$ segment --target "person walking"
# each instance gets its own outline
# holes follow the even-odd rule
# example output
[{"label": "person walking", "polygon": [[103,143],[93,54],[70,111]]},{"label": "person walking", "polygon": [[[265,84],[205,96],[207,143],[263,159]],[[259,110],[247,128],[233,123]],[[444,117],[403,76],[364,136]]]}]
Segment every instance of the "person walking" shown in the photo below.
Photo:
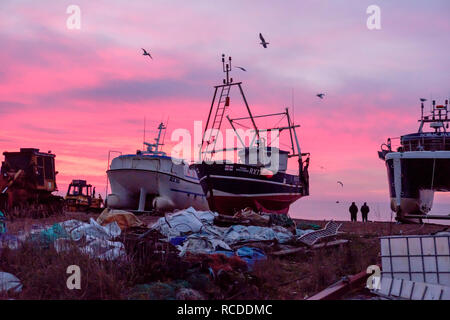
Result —
[{"label": "person walking", "polygon": [[367,222],[368,220],[368,214],[370,210],[369,206],[368,206],[365,201],[364,203],[360,210],[362,215],[362,220],[363,222]]},{"label": "person walking", "polygon": [[356,202],[352,202],[351,206],[349,207],[349,211],[351,215],[351,219],[352,223],[354,220],[356,223],[357,219],[357,216],[358,208],[355,203]]}]

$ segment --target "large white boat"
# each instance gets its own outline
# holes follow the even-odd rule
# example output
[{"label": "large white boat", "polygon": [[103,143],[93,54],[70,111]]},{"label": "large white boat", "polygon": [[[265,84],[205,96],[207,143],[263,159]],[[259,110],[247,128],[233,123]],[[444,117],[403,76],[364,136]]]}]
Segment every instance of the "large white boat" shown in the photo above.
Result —
[{"label": "large white boat", "polygon": [[158,148],[163,145],[160,141],[162,133],[166,128],[162,122],[158,127],[159,132],[154,144],[143,142],[147,147],[147,151],[139,151],[135,154],[121,155],[113,159],[107,172],[108,179],[111,186],[111,192],[107,197],[107,207],[140,212],[152,211],[164,212],[193,207],[198,210],[208,210],[208,203],[201,187],[195,170],[190,169],[184,161],[175,161]]}]

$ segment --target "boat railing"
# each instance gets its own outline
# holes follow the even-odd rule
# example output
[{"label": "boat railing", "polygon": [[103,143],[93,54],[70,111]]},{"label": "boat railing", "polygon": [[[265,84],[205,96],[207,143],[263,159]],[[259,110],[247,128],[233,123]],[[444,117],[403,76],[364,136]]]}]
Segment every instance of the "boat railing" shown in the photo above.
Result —
[{"label": "boat railing", "polygon": [[439,151],[450,150],[450,140],[449,136],[444,134],[439,136],[438,135],[432,136],[428,136],[424,134],[416,138],[402,139],[401,137],[391,138],[388,139],[387,143],[383,143],[381,146],[382,151],[394,152],[415,151]]}]

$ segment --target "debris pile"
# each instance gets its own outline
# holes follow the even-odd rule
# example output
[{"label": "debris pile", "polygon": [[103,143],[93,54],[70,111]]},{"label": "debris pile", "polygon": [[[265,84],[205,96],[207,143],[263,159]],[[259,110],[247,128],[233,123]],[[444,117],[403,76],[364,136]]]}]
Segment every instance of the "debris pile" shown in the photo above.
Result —
[{"label": "debris pile", "polygon": [[[27,234],[12,236],[4,232],[0,239],[0,248],[5,247],[14,250],[20,248],[22,242],[27,241],[44,250],[51,248],[60,253],[76,249],[82,254],[101,261],[117,261],[133,267],[132,283],[137,284],[126,292],[129,299],[180,299],[193,300],[214,298],[228,299],[240,294],[246,290],[255,289],[255,278],[252,273],[256,265],[272,256],[282,256],[300,251],[313,250],[322,246],[331,245],[336,238],[340,225],[330,221],[324,229],[316,230],[316,225],[305,225],[297,226],[293,220],[288,217],[275,214],[261,214],[245,209],[232,217],[222,216],[212,211],[197,211],[191,207],[187,209],[168,214],[160,218],[152,226],[147,226],[135,215],[127,211],[105,209],[95,220],[91,218],[88,222],[69,220],[45,227],[35,228]],[[317,243],[324,239],[332,242]],[[9,277],[9,282],[19,281]],[[2,230],[6,230],[5,224]]]}]

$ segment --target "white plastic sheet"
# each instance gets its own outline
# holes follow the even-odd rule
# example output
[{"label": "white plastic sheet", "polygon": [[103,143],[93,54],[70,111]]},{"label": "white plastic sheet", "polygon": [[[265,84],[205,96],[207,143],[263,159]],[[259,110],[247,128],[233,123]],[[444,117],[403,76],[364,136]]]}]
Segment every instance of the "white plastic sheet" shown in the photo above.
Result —
[{"label": "white plastic sheet", "polygon": [[213,234],[219,232],[212,227],[214,219],[218,214],[210,211],[197,211],[191,207],[190,208],[173,213],[159,219],[152,227],[168,238],[185,235],[192,233],[199,233],[204,232]]},{"label": "white plastic sheet", "polygon": [[271,228],[267,227],[251,226],[235,225],[230,227],[225,231],[224,236],[224,241],[229,244],[240,242],[254,241],[277,240],[281,243],[286,242],[292,239],[293,235],[290,231],[280,226],[276,226]]},{"label": "white plastic sheet", "polygon": [[[113,260],[126,256],[124,245],[118,241],[110,241],[121,234],[121,230],[116,221],[105,226],[98,224],[95,220],[91,218],[88,224],[77,220],[69,220],[60,224],[69,234],[72,241],[83,243],[83,246],[79,247],[80,251],[88,255],[93,258],[98,258],[104,260]],[[67,250],[75,244],[68,239],[57,239],[54,244],[55,249],[59,252]]]},{"label": "white plastic sheet", "polygon": [[122,231],[116,222],[111,223],[105,226],[102,226],[96,222],[93,218],[90,218],[89,223],[85,223],[77,220],[70,220],[62,222],[61,225],[70,235],[72,239],[76,241],[80,240],[84,236],[91,236],[97,238],[106,240],[110,240],[120,235]]},{"label": "white plastic sheet", "polygon": [[22,289],[22,285],[20,281],[17,277],[12,274],[4,272],[0,272],[0,292],[5,292],[11,290],[14,292],[20,292]]},{"label": "white plastic sheet", "polygon": [[205,253],[207,254],[212,253],[217,250],[233,250],[225,242],[217,238],[210,236],[203,236],[193,235],[188,237],[182,246],[177,246],[180,251],[180,256],[185,256],[186,252]]}]

